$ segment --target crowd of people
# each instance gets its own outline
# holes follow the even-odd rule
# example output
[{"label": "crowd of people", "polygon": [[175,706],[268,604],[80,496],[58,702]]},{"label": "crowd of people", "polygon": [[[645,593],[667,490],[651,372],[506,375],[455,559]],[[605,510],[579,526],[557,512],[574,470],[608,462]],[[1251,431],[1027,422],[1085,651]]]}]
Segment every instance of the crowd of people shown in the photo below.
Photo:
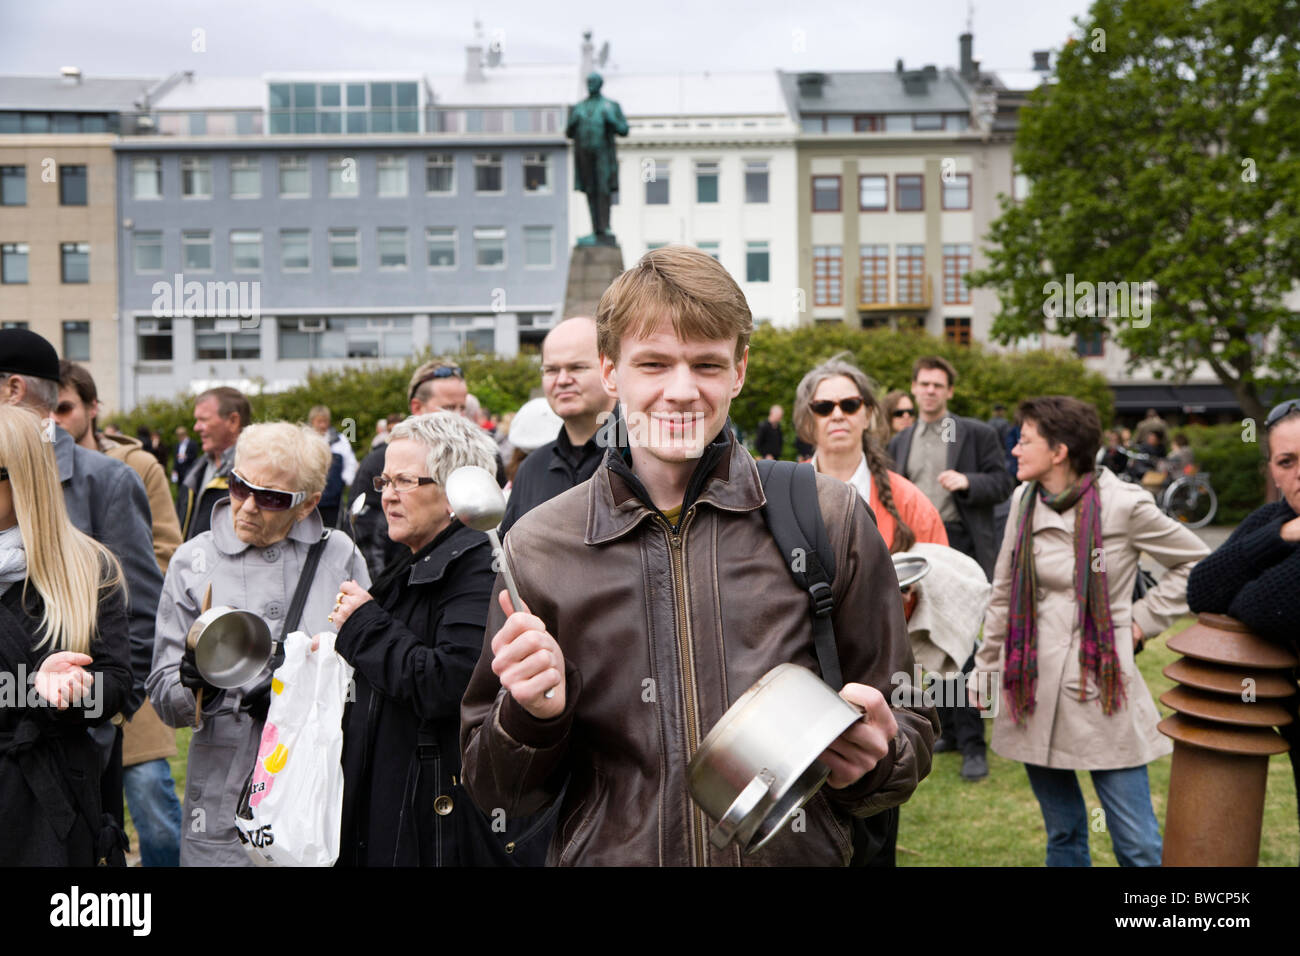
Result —
[{"label": "crowd of people", "polygon": [[[1189,609],[1229,612],[1269,639],[1293,643],[1300,588],[1300,400],[1277,406],[1267,424],[1270,473],[1283,498],[1258,510],[1215,555],[1135,484],[1120,481],[1095,408],[1069,396],[1036,396],[988,423],[951,413],[957,370],[938,355],[916,361],[909,390],[880,393],[867,371],[840,354],[809,370],[793,395],[793,429],[811,469],[830,551],[830,609],[845,698],[864,714],[820,755],[830,780],[807,805],[803,832],[781,831],[753,859],[707,839],[709,822],[687,794],[686,767],[706,734],[741,693],[781,662],[817,668],[810,603],[773,540],[758,460],[783,457],[782,407],[773,405],[750,451],[731,427],[729,408],[744,386],[753,322],[740,288],[710,256],[682,246],[650,251],[607,289],[595,317],[561,321],[542,342],[543,417],[526,407],[513,422],[476,412],[461,368],[430,361],[411,376],[405,413],[386,416],[359,456],[322,404],[302,423],[254,422],[248,398],[231,387],[203,391],[170,450],[156,431],[132,439],[97,428],[98,398],[92,376],[29,330],[0,330],[0,670],[28,679],[33,691],[0,707],[0,864],[75,865],[125,862],[124,798],[144,865],[251,865],[233,823],[269,708],[274,662],[234,690],[209,683],[185,637],[205,609],[228,605],[257,613],[276,635],[328,633],[355,675],[342,723],[343,810],[338,865],[893,865],[900,809],[945,750],[961,754],[961,778],[973,784],[989,775],[986,747],[1023,765],[1045,822],[1048,865],[1088,865],[1088,818],[1075,771],[1091,772],[1121,864],[1158,865],[1162,846],[1145,768],[1170,748],[1134,654]],[[934,619],[921,589],[900,593],[892,555],[916,550],[985,600],[962,610],[968,640],[923,653],[908,622]],[[501,531],[521,604],[511,603],[486,534],[458,522],[444,492],[449,474],[469,464],[494,472],[509,494]],[[922,659],[943,688],[941,708],[896,692]],[[182,803],[169,769],[178,727],[192,726]],[[1158,585],[1135,596],[1139,553],[1165,566]],[[1000,692],[987,743],[980,685]]]}]

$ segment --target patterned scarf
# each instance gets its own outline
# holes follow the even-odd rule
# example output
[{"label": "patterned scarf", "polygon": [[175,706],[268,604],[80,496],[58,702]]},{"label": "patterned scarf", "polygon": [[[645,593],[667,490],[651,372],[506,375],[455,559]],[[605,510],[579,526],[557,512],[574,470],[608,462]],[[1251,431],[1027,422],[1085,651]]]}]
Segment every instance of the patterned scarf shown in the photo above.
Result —
[{"label": "patterned scarf", "polygon": [[[1032,544],[1034,504],[1038,498],[1059,514],[1078,504],[1074,536],[1075,554],[1074,595],[1082,638],[1079,653],[1081,675],[1093,677],[1099,689],[1103,713],[1110,716],[1122,706],[1123,694],[1108,595],[1108,586],[1101,546],[1101,507],[1096,472],[1086,475],[1058,495],[1050,495],[1033,481],[1022,497],[1012,562],[1011,595],[1003,686],[1010,714],[1020,727],[1034,711],[1037,679],[1036,602],[1037,581]],[[1080,700],[1085,699],[1085,681],[1080,681]]]}]

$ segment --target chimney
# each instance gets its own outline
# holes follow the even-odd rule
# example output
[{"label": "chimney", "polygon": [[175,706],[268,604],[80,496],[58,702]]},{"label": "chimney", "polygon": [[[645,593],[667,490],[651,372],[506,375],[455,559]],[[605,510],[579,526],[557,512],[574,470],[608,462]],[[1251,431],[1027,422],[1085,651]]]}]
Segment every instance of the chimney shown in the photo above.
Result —
[{"label": "chimney", "polygon": [[1040,72],[1051,72],[1050,61],[1050,50],[1041,50],[1039,51],[1033,51],[1033,70]]},{"label": "chimney", "polygon": [[973,66],[972,56],[973,48],[973,36],[970,32],[961,34],[959,38],[960,60],[960,74],[966,81],[973,81],[976,75]]},{"label": "chimney", "polygon": [[482,57],[483,49],[480,45],[471,45],[466,48],[466,82],[483,82],[484,78]]},{"label": "chimney", "polygon": [[798,73],[797,83],[800,96],[808,98],[821,98],[823,86],[827,78],[824,73],[816,72]]},{"label": "chimney", "polygon": [[81,71],[78,67],[72,66],[66,66],[61,68],[62,84],[71,86],[80,85],[82,81],[82,76]]}]

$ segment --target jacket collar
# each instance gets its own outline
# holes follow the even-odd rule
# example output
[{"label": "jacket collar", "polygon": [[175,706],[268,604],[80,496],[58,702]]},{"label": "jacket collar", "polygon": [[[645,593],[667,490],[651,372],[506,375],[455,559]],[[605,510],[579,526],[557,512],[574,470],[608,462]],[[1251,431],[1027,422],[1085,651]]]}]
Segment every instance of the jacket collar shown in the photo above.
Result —
[{"label": "jacket collar", "polygon": [[450,565],[458,558],[476,548],[488,545],[489,539],[484,532],[477,531],[455,521],[455,530],[440,542],[425,556],[412,566],[408,583],[413,585],[434,582],[441,579]]},{"label": "jacket collar", "polygon": [[[241,553],[252,546],[238,538],[234,530],[232,519],[229,513],[231,505],[228,498],[222,498],[213,505],[210,528],[215,546],[221,553],[234,556]],[[315,510],[305,518],[293,523],[285,539],[312,545],[321,539],[324,527],[319,511]]]},{"label": "jacket collar", "polygon": [[57,466],[61,483],[65,483],[72,479],[75,469],[75,443],[69,434],[56,424],[54,447]]},{"label": "jacket collar", "polygon": [[[1040,529],[1055,528],[1073,535],[1075,528],[1074,508],[1064,513],[1058,513],[1048,505],[1036,494],[1033,518],[1033,529],[1036,534]],[[1119,483],[1119,479],[1107,469],[1101,467],[1096,486],[1099,494],[1104,502],[1113,493],[1115,485]]]},{"label": "jacket collar", "polygon": [[[717,438],[706,447],[688,486],[682,516],[693,505],[706,503],[720,510],[739,512],[756,510],[764,505],[765,498],[753,458],[743,445],[733,439],[729,421]],[[611,448],[589,484],[587,523],[584,542],[590,545],[605,543],[627,534],[646,518],[660,513],[649,501],[645,490],[616,448]]]},{"label": "jacket collar", "polygon": [[[963,424],[962,419],[949,411],[944,418],[952,418],[954,441],[947,443],[945,468],[954,469],[962,447],[968,437],[969,431]],[[910,456],[911,445],[922,423],[918,420],[916,424],[912,425],[900,433],[899,458],[900,472],[906,477],[907,462]],[[940,419],[935,425],[942,428],[944,419]]]}]

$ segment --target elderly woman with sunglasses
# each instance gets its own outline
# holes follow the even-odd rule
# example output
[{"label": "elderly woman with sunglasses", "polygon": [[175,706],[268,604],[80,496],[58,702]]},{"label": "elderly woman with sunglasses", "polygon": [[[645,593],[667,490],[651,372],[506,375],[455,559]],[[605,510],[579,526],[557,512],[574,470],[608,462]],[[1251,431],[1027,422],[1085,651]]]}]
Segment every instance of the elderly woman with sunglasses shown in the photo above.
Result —
[{"label": "elderly woman with sunglasses", "polygon": [[229,486],[230,495],[213,506],[211,529],[180,546],[169,565],[158,613],[153,669],[146,684],[150,697],[163,720],[174,727],[194,725],[201,705],[201,721],[191,740],[188,761],[180,865],[251,866],[234,827],[235,812],[256,754],[269,702],[271,666],[239,688],[224,691],[209,684],[198,671],[185,637],[197,617],[209,607],[229,606],[254,612],[265,620],[277,640],[293,629],[313,634],[333,629],[329,617],[338,599],[340,582],[353,578],[368,584],[365,561],[345,534],[331,533],[324,540],[316,571],[306,586],[306,601],[297,623],[286,620],[310,550],[326,533],[317,509],[332,456],[323,438],[307,426],[282,422],[251,425],[239,435]]}]

